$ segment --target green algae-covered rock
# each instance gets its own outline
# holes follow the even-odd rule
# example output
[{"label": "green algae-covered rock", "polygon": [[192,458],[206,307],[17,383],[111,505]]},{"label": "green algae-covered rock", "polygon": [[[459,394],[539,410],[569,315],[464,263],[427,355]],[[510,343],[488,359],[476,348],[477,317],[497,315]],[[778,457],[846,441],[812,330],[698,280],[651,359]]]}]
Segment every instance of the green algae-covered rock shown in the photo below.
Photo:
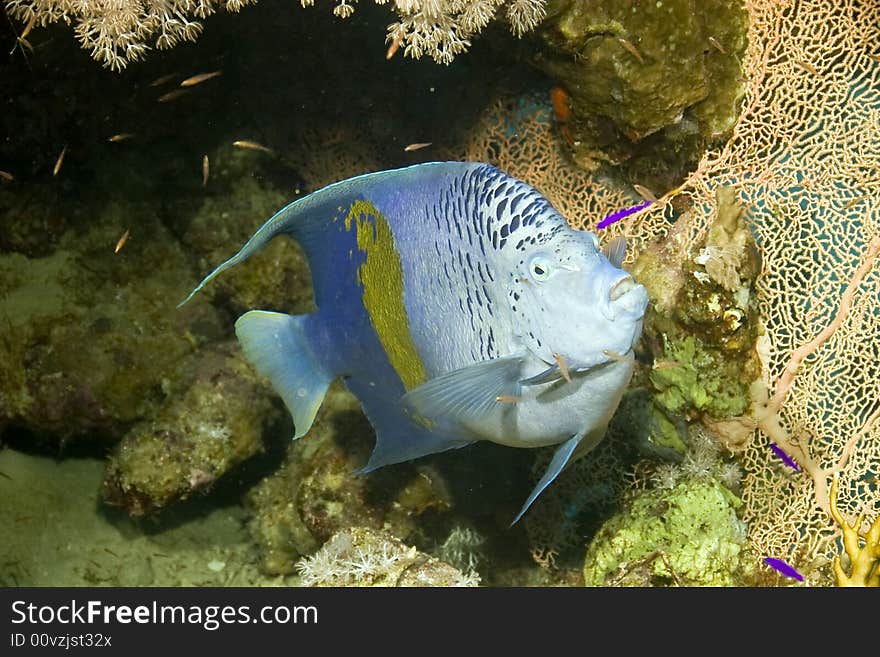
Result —
[{"label": "green algae-covered rock", "polygon": [[271,403],[271,393],[241,356],[236,344],[221,344],[190,357],[188,364],[190,370],[185,377],[189,385],[179,394],[172,394],[154,417],[137,424],[123,437],[109,458],[103,484],[105,501],[123,508],[131,515],[139,516],[162,509],[175,501],[185,499],[194,493],[206,489],[235,466],[262,450],[264,427],[280,419],[281,411]]},{"label": "green algae-covered rock", "polygon": [[719,143],[729,134],[738,115],[739,103],[744,91],[740,61],[746,46],[748,19],[742,4],[725,0],[664,0],[636,3],[617,0],[549,0],[546,19],[538,29],[542,45],[533,61],[556,80],[569,96],[571,112],[563,131],[576,163],[591,171],[602,163],[623,164],[629,178],[662,192],[671,187],[696,163],[706,146]]},{"label": "green algae-covered rock", "polygon": [[675,415],[690,417],[700,413],[706,413],[715,418],[728,418],[745,414],[749,405],[749,379],[743,376],[743,362],[724,358],[723,351],[708,347],[698,338],[688,335],[674,342],[667,339],[664,352],[666,360],[652,368],[649,377],[657,392],[655,402],[664,410]]},{"label": "green algae-covered rock", "polygon": [[712,223],[703,240],[687,252],[671,246],[679,242],[676,229],[689,223],[684,216],[672,229],[673,235],[650,243],[630,269],[634,277],[646,285],[651,302],[644,321],[643,342],[653,359],[650,370],[636,373],[637,382],[652,391],[656,417],[664,416],[673,423],[700,420],[730,449],[741,445],[754,426],[747,418],[751,402],[750,385],[760,377],[761,367],[756,348],[758,338],[763,330],[754,301],[754,285],[760,269],[760,260],[753,236],[745,221],[745,209],[730,188],[719,186],[716,191],[717,207]]},{"label": "green algae-covered rock", "polygon": [[[193,257],[201,277],[205,276],[237,252],[265,221],[294,199],[252,175],[254,152],[226,146],[217,150],[213,185],[222,191],[207,194],[193,207],[181,240]],[[237,315],[256,308],[270,308],[276,311],[298,314],[312,311],[312,292],[308,266],[302,250],[294,240],[285,237],[273,240],[265,249],[251,257],[245,265],[232,268],[206,286],[192,303],[203,304],[212,300],[226,305]]]},{"label": "green algae-covered rock", "polygon": [[[202,340],[214,338],[222,332],[219,315],[207,305],[175,311],[173,300],[197,281],[191,276],[189,260],[173,235],[148,212],[108,202],[86,229],[66,231],[58,240],[57,248],[47,255],[0,254],[0,431],[7,424],[61,443],[87,435],[110,439],[143,418],[151,416],[164,401],[171,381],[176,378],[179,364]],[[117,254],[114,247],[128,226],[131,235]],[[26,223],[27,216],[15,220]]]},{"label": "green algae-covered rock", "polygon": [[736,509],[742,502],[718,481],[685,479],[669,490],[649,490],[639,496],[628,509],[607,521],[589,545],[584,566],[584,581],[587,586],[616,585],[646,586],[653,585],[728,586],[737,585],[748,569],[741,556],[746,540],[746,527],[736,516]]},{"label": "green algae-covered rock", "polygon": [[367,461],[374,442],[373,434],[357,400],[338,382],[331,385],[310,431],[303,437],[290,443],[284,465],[252,489],[247,496],[247,505],[251,515],[248,526],[259,553],[259,567],[265,574],[290,574],[299,556],[310,554],[337,532],[352,527],[383,529],[406,541],[417,530],[419,517],[428,511],[445,513],[452,507],[452,500],[444,479],[434,468],[424,464],[403,464],[362,475],[355,473]]}]

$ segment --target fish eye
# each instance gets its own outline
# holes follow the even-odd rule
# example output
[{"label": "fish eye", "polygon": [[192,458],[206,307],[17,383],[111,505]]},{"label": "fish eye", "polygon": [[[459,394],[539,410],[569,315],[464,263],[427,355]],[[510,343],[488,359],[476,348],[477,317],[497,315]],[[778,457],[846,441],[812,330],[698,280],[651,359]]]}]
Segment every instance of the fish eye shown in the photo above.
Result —
[{"label": "fish eye", "polygon": [[549,258],[539,255],[532,258],[529,262],[529,273],[534,280],[538,282],[545,282],[551,277],[551,264]]}]

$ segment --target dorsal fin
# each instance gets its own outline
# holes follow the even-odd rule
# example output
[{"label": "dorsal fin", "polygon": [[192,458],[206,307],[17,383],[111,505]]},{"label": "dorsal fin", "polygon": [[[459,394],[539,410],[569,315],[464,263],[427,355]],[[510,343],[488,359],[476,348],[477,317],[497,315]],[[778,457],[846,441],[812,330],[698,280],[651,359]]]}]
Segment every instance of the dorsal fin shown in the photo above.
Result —
[{"label": "dorsal fin", "polygon": [[355,201],[364,200],[375,202],[379,199],[391,199],[399,194],[401,189],[413,189],[420,185],[427,187],[434,185],[438,177],[461,174],[464,169],[487,165],[457,162],[430,162],[399,169],[365,174],[331,184],[289,204],[277,212],[262,225],[237,253],[214,269],[177,307],[184,305],[209,282],[223,271],[243,262],[266,246],[268,242],[280,234],[287,234],[298,241],[306,253],[313,275],[315,297],[319,304],[324,292],[321,277],[314,274],[331,271],[333,267],[332,232],[340,229],[332,220],[348,209]]}]

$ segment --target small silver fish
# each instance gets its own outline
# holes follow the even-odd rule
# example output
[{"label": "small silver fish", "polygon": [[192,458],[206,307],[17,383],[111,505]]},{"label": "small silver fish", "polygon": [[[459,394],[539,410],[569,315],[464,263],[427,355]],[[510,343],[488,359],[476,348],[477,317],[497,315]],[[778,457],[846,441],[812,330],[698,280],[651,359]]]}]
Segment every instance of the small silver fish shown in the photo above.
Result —
[{"label": "small silver fish", "polygon": [[130,233],[130,227],[122,234],[117,243],[114,249],[114,253],[118,253],[123,247],[127,241],[129,237]]},{"label": "small silver fish", "polygon": [[236,140],[231,144],[235,147],[250,150],[254,150],[264,152],[270,154],[274,154],[273,150],[259,143],[248,140]]},{"label": "small silver fish", "polygon": [[633,372],[632,348],[640,336],[647,292],[620,268],[626,245],[616,239],[604,254],[594,233],[574,230],[539,192],[486,163],[435,162],[360,176],[330,185],[286,206],[267,221],[237,254],[219,266],[194,289],[184,303],[221,272],[248,259],[278,234],[288,234],[301,243],[309,262],[318,311],[297,316],[252,310],[238,319],[235,330],[247,358],[271,381],[293,416],[297,439],[309,430],[329,384],[339,377],[360,401],[377,434],[375,449],[362,472],[485,440],[513,447],[558,446],[547,471],[527,499],[514,523],[569,462],[587,453],[601,440]]},{"label": "small silver fish", "polygon": [[221,69],[216,71],[208,72],[195,75],[184,80],[180,83],[180,87],[188,87],[197,85],[214,78],[222,75]]},{"label": "small silver fish", "polygon": [[53,168],[53,177],[58,175],[61,169],[65,156],[68,147],[65,145],[57,158]]}]

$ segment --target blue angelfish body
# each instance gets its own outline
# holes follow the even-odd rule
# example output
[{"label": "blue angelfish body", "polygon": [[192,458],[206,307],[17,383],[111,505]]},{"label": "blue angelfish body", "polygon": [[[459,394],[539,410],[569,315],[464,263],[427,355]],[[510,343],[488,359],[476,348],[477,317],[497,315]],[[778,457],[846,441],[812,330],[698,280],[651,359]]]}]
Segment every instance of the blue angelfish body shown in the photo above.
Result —
[{"label": "blue angelfish body", "polygon": [[603,254],[593,233],[573,230],[543,196],[532,188],[487,164],[446,162],[425,164],[360,176],[330,185],[288,205],[267,221],[237,254],[218,267],[190,294],[190,298],[218,273],[245,260],[278,234],[285,233],[300,242],[309,261],[317,310],[310,315],[294,316],[251,310],[236,321],[236,332],[247,358],[271,381],[293,416],[297,439],[309,430],[329,384],[338,377],[358,399],[376,432],[376,446],[363,471],[484,440],[517,447],[559,445],[547,472],[524,504],[516,521],[568,462],[585,454],[600,440],[633,372],[632,347],[639,337],[648,296],[620,267],[626,246],[618,241]]}]

